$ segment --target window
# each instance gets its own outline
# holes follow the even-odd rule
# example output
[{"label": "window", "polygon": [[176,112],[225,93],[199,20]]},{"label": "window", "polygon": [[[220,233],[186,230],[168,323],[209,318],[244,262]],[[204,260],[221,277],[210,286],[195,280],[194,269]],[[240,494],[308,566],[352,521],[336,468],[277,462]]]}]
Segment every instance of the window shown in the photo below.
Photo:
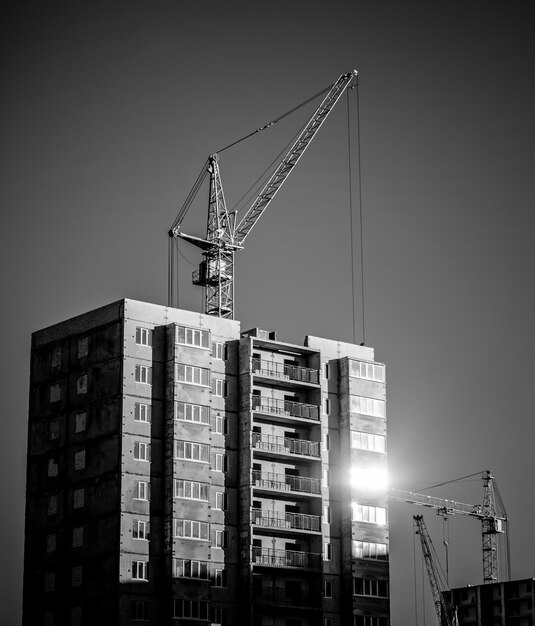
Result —
[{"label": "window", "polygon": [[176,377],[178,381],[203,386],[209,386],[210,377],[210,373],[208,369],[184,364],[177,364],[177,375]]},{"label": "window", "polygon": [[381,382],[385,382],[385,369],[384,365],[374,363],[357,361],[350,361],[351,367],[351,375],[360,378]]},{"label": "window", "polygon": [[151,422],[151,408],[148,404],[136,402],[134,409],[134,417],[135,421],[149,423]]},{"label": "window", "polygon": [[357,558],[366,558],[380,560],[388,560],[387,545],[382,543],[376,543],[360,541],[356,541],[352,541],[353,556]]},{"label": "window", "polygon": [[212,583],[214,587],[221,587],[225,588],[228,586],[227,579],[227,571],[224,569],[214,569],[213,583]]},{"label": "window", "polygon": [[75,509],[79,509],[84,507],[85,505],[85,490],[82,486],[82,488],[75,489],[73,495],[73,508]]},{"label": "window", "polygon": [[45,572],[45,576],[44,587],[45,592],[50,592],[55,590],[55,573],[53,572]]},{"label": "window", "polygon": [[323,484],[324,486],[328,486],[329,484],[329,472],[328,468],[324,468],[322,473],[323,475]]},{"label": "window", "polygon": [[226,626],[227,622],[226,621],[226,610],[222,608],[211,608],[211,623],[215,626]]},{"label": "window", "polygon": [[333,586],[332,581],[325,580],[324,582],[323,597],[326,598],[332,598],[333,596]]},{"label": "window", "polygon": [[175,419],[180,420],[206,424],[209,424],[210,420],[210,408],[206,406],[182,402],[175,402]]},{"label": "window", "polygon": [[138,580],[149,581],[149,576],[148,567],[149,565],[147,561],[132,561],[132,580]]},{"label": "window", "polygon": [[134,487],[134,499],[147,501],[150,500],[150,483],[143,481],[136,481]]},{"label": "window", "polygon": [[58,463],[55,458],[52,458],[48,460],[47,475],[49,477],[57,477],[58,475]]},{"label": "window", "polygon": [[72,547],[75,548],[82,547],[84,543],[84,530],[83,526],[79,527],[73,528],[72,537]]},{"label": "window", "polygon": [[325,415],[329,415],[330,413],[330,399],[328,398],[324,398],[323,401],[323,412]]},{"label": "window", "polygon": [[326,561],[331,561],[332,559],[332,544],[327,542],[323,544],[323,559]]},{"label": "window", "polygon": [[51,404],[52,403],[59,402],[61,398],[61,388],[59,384],[55,384],[50,386],[49,395],[49,399]]},{"label": "window", "polygon": [[142,442],[134,442],[134,460],[151,461],[150,452],[150,444]]},{"label": "window", "polygon": [[212,391],[215,396],[220,397],[227,397],[227,380],[217,378],[212,381]]},{"label": "window", "polygon": [[135,519],[133,521],[132,539],[142,540],[149,541],[150,537],[149,526],[149,522],[144,521]]},{"label": "window", "polygon": [[61,367],[62,355],[62,350],[61,346],[56,346],[53,350],[51,356],[51,366],[52,368],[56,368]]},{"label": "window", "polygon": [[209,566],[208,562],[186,559],[179,559],[174,559],[174,576],[180,578],[190,578],[208,580],[209,578]]},{"label": "window", "polygon": [[56,533],[48,533],[46,539],[46,552],[50,554],[56,551],[57,543],[57,538]]},{"label": "window", "polygon": [[174,536],[178,538],[204,540],[209,542],[209,523],[194,520],[176,519],[174,521]]},{"label": "window", "polygon": [[212,358],[222,360],[227,360],[227,345],[223,342],[215,342],[215,340],[212,344]]},{"label": "window", "polygon": [[54,626],[54,612],[52,611],[45,611],[43,615],[43,626]]},{"label": "window", "polygon": [[77,471],[85,469],[86,463],[86,451],[84,450],[79,450],[74,453],[74,467],[75,471]]},{"label": "window", "polygon": [[216,530],[214,532],[212,545],[216,548],[220,548],[223,549],[227,547],[227,535],[226,531]]},{"label": "window", "polygon": [[210,446],[207,444],[201,444],[201,443],[179,440],[175,442],[175,458],[208,463],[210,462]]},{"label": "window", "polygon": [[208,602],[203,600],[190,600],[174,599],[174,611],[173,618],[194,618],[204,620],[208,620]]},{"label": "window", "polygon": [[227,457],[223,454],[218,453],[214,455],[214,465],[213,469],[216,471],[219,471],[223,472],[227,471]]},{"label": "window", "polygon": [[82,374],[84,375],[79,376],[76,381],[76,393],[79,395],[87,393],[88,385],[88,378],[87,374]]},{"label": "window", "polygon": [[374,523],[384,525],[386,525],[386,508],[382,507],[369,506],[353,503],[352,506],[352,521],[357,521]]},{"label": "window", "polygon": [[363,616],[359,616],[355,615],[353,618],[353,626],[389,626],[389,619],[385,617]]},{"label": "window", "polygon": [[323,507],[323,522],[326,523],[331,523],[330,506],[326,505],[325,505]]},{"label": "window", "polygon": [[325,451],[329,451],[330,445],[330,437],[328,433],[324,433],[323,438],[323,448]]},{"label": "window", "polygon": [[49,423],[49,438],[50,440],[54,440],[59,438],[59,422],[58,420],[54,420]]},{"label": "window", "polygon": [[71,608],[70,615],[70,626],[81,626],[82,622],[82,607],[80,606],[74,606]]},{"label": "window", "polygon": [[176,343],[191,346],[208,349],[210,342],[209,330],[204,330],[184,327],[182,326],[176,326]]},{"label": "window", "polygon": [[325,618],[324,621],[324,626],[333,626],[333,619],[331,618]]},{"label": "window", "polygon": [[380,580],[357,578],[353,578],[353,595],[360,595],[386,598],[389,596],[388,589],[388,581]]},{"label": "window", "polygon": [[351,396],[351,402],[350,411],[384,418],[386,416],[385,407],[385,401],[374,399],[362,396]]},{"label": "window", "polygon": [[71,586],[73,587],[77,587],[81,586],[82,582],[83,572],[83,567],[80,565],[76,566],[73,566],[71,572]]},{"label": "window", "polygon": [[57,514],[57,494],[53,494],[53,495],[48,496],[47,503],[47,514],[49,515],[53,515]]},{"label": "window", "polygon": [[227,421],[225,417],[218,414],[215,417],[213,421],[213,428],[215,433],[220,434],[227,435]]},{"label": "window", "polygon": [[386,448],[386,437],[381,435],[356,431],[351,431],[351,447],[355,449],[362,449],[377,452],[385,452]]},{"label": "window", "polygon": [[223,492],[216,492],[215,496],[215,504],[214,508],[217,510],[226,510],[226,494]]},{"label": "window", "polygon": [[77,346],[77,358],[82,358],[87,356],[88,354],[89,337],[83,337],[78,339]]},{"label": "window", "polygon": [[324,362],[323,365],[323,378],[325,379],[329,379],[330,375],[330,367],[328,362]]},{"label": "window", "polygon": [[133,620],[138,621],[150,621],[150,603],[147,601],[134,601],[132,605],[132,610],[131,615]]},{"label": "window", "polygon": [[193,481],[189,480],[175,479],[174,484],[174,497],[178,498],[182,498],[195,500],[208,501],[209,497],[209,484],[201,482]]},{"label": "window", "polygon": [[86,411],[82,411],[75,414],[75,433],[79,433],[84,431],[86,430],[87,422],[87,415]]},{"label": "window", "polygon": [[136,327],[136,344],[146,346],[152,346],[152,330],[147,328],[141,327]]},{"label": "window", "polygon": [[140,383],[147,384],[152,384],[152,367],[143,365],[135,365],[135,381]]}]

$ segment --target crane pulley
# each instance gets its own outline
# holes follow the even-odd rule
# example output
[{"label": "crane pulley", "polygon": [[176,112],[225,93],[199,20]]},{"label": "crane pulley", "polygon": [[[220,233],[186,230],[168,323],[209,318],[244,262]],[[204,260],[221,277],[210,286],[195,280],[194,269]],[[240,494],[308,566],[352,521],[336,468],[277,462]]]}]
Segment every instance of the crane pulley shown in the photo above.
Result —
[{"label": "crane pulley", "polygon": [[184,233],[180,230],[185,211],[181,211],[169,232],[171,238],[180,238],[200,248],[204,259],[197,270],[193,274],[193,283],[205,287],[205,300],[204,313],[211,315],[228,318],[234,318],[234,252],[243,249],[245,240],[283,184],[344,92],[352,86],[357,76],[357,70],[348,73],[343,74],[337,79],[303,128],[290,148],[238,224],[236,212],[228,212],[223,191],[217,154],[212,154],[208,159],[205,170],[197,180],[196,188],[204,175],[208,172],[210,181],[207,233],[205,239]]}]

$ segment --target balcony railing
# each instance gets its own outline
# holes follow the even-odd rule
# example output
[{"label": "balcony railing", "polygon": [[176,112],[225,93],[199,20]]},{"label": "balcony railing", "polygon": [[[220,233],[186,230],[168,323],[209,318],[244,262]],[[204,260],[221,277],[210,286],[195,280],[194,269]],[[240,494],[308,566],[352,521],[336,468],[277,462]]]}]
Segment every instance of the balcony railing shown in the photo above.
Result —
[{"label": "balcony railing", "polygon": [[286,568],[299,568],[316,569],[321,566],[321,555],[319,554],[297,551],[280,550],[269,548],[264,548],[253,546],[252,551],[252,560],[254,564],[264,566]]},{"label": "balcony railing", "polygon": [[277,363],[270,361],[252,358],[252,372],[267,377],[314,384],[318,384],[319,380],[319,374],[318,370],[304,367]]},{"label": "balcony railing", "polygon": [[320,516],[306,514],[277,512],[253,508],[252,513],[253,523],[260,526],[272,528],[301,530],[312,531],[320,531],[321,525],[321,520]]},{"label": "balcony railing", "polygon": [[315,593],[308,591],[302,591],[290,592],[283,588],[269,587],[263,587],[253,591],[253,601],[283,606],[302,607],[318,607],[322,601],[321,594]]},{"label": "balcony railing", "polygon": [[275,415],[295,417],[319,421],[319,411],[317,406],[303,403],[266,397],[253,394],[251,397],[252,410]]},{"label": "balcony railing", "polygon": [[321,485],[319,479],[258,471],[252,471],[253,486],[280,491],[305,492],[303,493],[321,494]]},{"label": "balcony railing", "polygon": [[252,440],[253,447],[259,450],[270,452],[320,457],[320,443],[307,440],[268,435],[261,435],[257,433],[253,433]]}]

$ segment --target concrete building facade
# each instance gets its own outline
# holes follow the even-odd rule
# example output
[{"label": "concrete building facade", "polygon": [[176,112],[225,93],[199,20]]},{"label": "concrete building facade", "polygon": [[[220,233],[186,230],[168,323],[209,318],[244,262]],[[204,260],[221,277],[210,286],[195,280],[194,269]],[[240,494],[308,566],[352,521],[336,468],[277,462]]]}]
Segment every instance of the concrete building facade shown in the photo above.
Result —
[{"label": "concrete building facade", "polygon": [[239,322],[125,299],[35,333],[32,338],[23,617],[23,625],[164,624],[179,626],[251,624],[257,626],[386,626],[389,622],[388,533],[386,494],[386,429],[384,365],[375,362],[373,348],[308,336],[303,347],[279,341],[275,333],[254,329],[242,333]]}]

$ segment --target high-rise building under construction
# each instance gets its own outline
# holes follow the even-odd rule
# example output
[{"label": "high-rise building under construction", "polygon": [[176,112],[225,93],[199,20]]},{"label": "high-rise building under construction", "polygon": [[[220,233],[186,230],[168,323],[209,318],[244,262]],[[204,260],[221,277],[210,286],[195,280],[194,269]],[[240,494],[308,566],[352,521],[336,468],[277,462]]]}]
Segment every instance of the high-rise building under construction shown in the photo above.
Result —
[{"label": "high-rise building under construction", "polygon": [[120,301],[34,333],[32,338],[23,616],[23,625],[75,626],[152,624],[182,626],[212,625],[297,626],[386,626],[389,621],[388,532],[386,493],[385,365],[375,362],[373,348],[309,336],[303,346],[281,342],[274,333],[257,329],[241,332],[239,321],[129,300]]}]

